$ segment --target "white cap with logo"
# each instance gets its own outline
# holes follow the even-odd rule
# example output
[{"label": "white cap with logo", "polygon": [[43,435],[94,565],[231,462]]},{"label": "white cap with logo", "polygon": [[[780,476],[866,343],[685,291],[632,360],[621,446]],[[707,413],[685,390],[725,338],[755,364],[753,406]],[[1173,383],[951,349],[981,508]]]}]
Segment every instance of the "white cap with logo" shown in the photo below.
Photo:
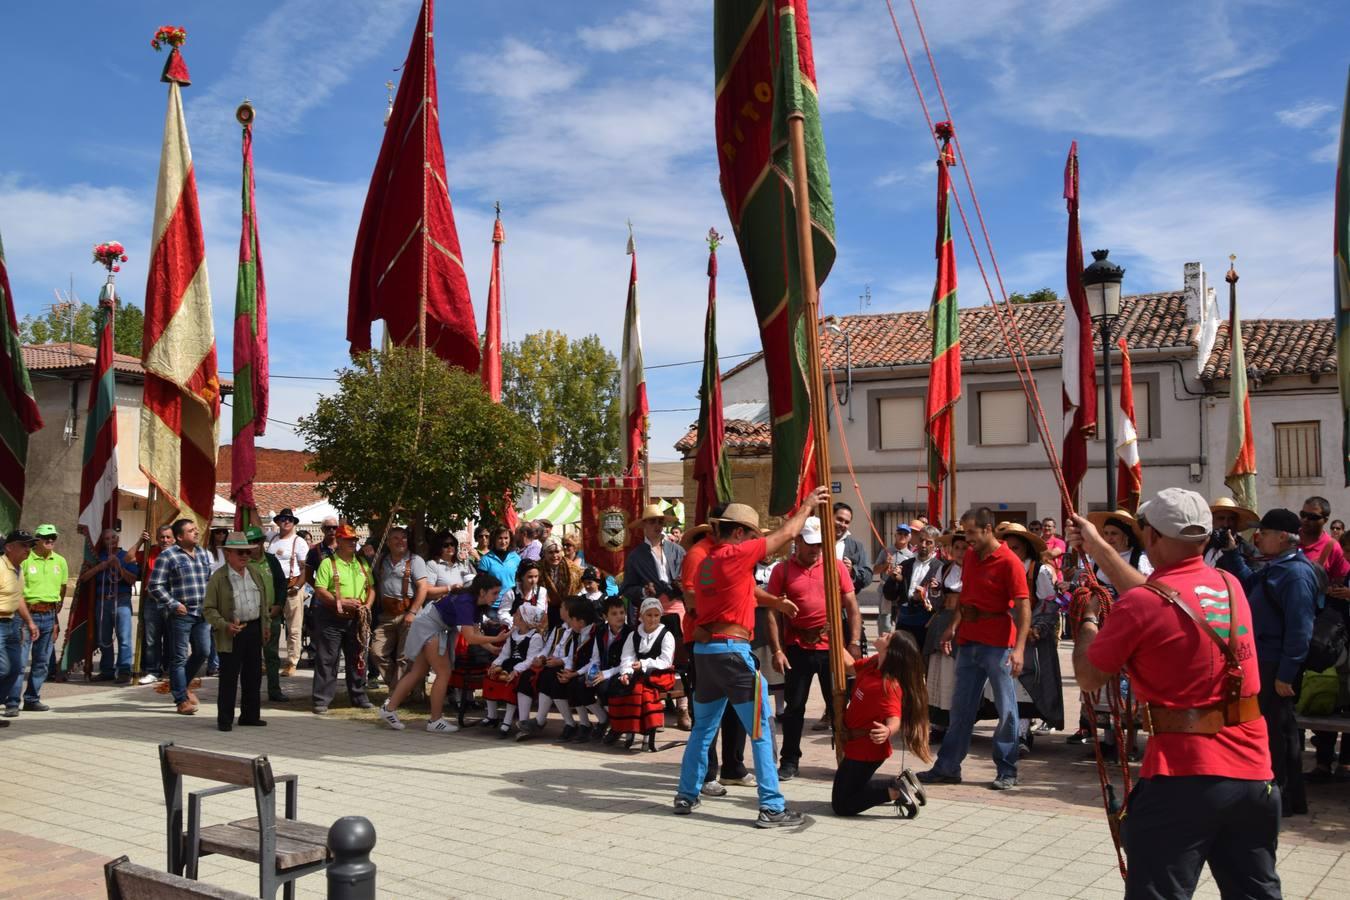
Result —
[{"label": "white cap with logo", "polygon": [[1213,519],[1208,501],[1200,493],[1176,487],[1170,487],[1162,490],[1152,499],[1140,505],[1137,516],[1141,526],[1146,525],[1165,537],[1195,543],[1207,542],[1213,528]]},{"label": "white cap with logo", "polygon": [[821,522],[820,518],[812,516],[806,519],[800,534],[800,539],[804,544],[813,545],[820,545],[822,542],[822,535]]}]

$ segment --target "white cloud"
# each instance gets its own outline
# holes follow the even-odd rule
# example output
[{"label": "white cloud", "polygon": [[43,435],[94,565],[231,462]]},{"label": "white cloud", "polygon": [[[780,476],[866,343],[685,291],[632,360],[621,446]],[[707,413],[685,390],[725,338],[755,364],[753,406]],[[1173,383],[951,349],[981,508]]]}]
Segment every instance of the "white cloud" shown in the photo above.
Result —
[{"label": "white cloud", "polygon": [[566,62],[514,37],[508,37],[502,41],[501,48],[492,52],[465,55],[459,65],[463,85],[471,90],[513,100],[526,100],[568,89],[576,83],[583,71],[582,67]]},{"label": "white cloud", "polygon": [[1314,100],[1304,100],[1288,108],[1279,110],[1275,113],[1276,117],[1283,125],[1298,129],[1308,129],[1318,125],[1331,114],[1335,113],[1335,107],[1327,103]]},{"label": "white cloud", "polygon": [[711,20],[710,12],[700,4],[677,0],[653,0],[640,9],[632,9],[602,24],[580,28],[577,33],[581,44],[588,50],[610,53],[616,53],[661,42],[676,42],[687,38],[696,28],[696,15]]}]

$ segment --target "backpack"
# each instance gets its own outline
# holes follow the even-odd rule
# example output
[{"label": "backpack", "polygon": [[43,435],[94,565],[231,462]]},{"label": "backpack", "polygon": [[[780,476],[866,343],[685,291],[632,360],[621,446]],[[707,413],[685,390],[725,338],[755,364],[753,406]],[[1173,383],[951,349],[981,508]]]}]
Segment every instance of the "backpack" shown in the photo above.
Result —
[{"label": "backpack", "polygon": [[1305,667],[1309,673],[1332,669],[1343,665],[1350,643],[1350,631],[1347,627],[1345,617],[1334,607],[1326,607],[1319,612],[1314,620],[1312,633],[1305,661]]},{"label": "backpack", "polygon": [[1297,714],[1304,716],[1328,716],[1334,712],[1337,704],[1339,692],[1339,674],[1335,668],[1329,668],[1323,671],[1306,670],[1303,674],[1299,695],[1295,707]]}]

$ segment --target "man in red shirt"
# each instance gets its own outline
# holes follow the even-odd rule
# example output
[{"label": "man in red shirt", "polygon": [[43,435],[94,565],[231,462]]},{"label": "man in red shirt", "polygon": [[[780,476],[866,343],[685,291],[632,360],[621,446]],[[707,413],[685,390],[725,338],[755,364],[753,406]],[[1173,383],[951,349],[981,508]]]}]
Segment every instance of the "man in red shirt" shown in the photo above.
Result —
[{"label": "man in red shirt", "polygon": [[848,623],[847,652],[856,659],[859,654],[861,623],[849,568],[840,560],[833,559],[839,575],[843,622],[827,623],[821,524],[817,517],[807,518],[791,557],[774,568],[766,587],[768,593],[777,597],[785,597],[797,606],[797,614],[782,621],[782,648],[774,654],[772,666],[785,676],[785,708],[779,717],[782,739],[778,777],[780,782],[790,780],[797,775],[805,711],[813,676],[818,679],[828,708],[832,700],[832,682],[829,658],[830,634],[842,634],[844,621]]},{"label": "man in red shirt", "polygon": [[998,772],[990,786],[997,791],[1016,787],[1018,755],[1017,740],[1019,725],[1014,681],[1021,673],[1031,614],[1027,576],[1019,557],[995,536],[995,516],[989,508],[971,510],[960,520],[969,548],[962,563],[962,591],[954,619],[942,637],[945,644],[956,638],[956,679],[949,724],[933,768],[917,776],[925,783],[961,783],[961,765],[967,755],[978,710],[986,683],[990,684],[999,718],[993,738],[993,757]]},{"label": "man in red shirt", "polygon": [[796,614],[795,604],[766,594],[757,597],[753,571],[760,560],[776,554],[800,533],[808,517],[830,499],[828,486],[816,489],[784,524],[768,535],[761,534],[758,512],[745,504],[733,503],[713,522],[715,545],[697,571],[696,602],[698,621],[693,652],[695,672],[694,723],[684,754],[673,812],[688,816],[697,805],[708,762],[707,753],[727,705],[731,704],[751,738],[760,809],[755,825],[765,828],[800,825],[803,814],[787,810],[779,787],[769,722],[770,709],[767,685],[760,676],[751,649],[755,611],[760,602],[789,616]]},{"label": "man in red shirt", "polygon": [[1221,895],[1252,898],[1281,897],[1275,861],[1282,801],[1272,778],[1266,725],[1257,700],[1260,683],[1250,607],[1237,579],[1203,564],[1203,553],[1213,527],[1209,504],[1198,493],[1169,487],[1138,509],[1138,520],[1154,571],[1148,578],[1130,568],[1085,519],[1075,516],[1070,541],[1090,554],[1121,592],[1103,628],[1091,603],[1076,636],[1073,660],[1079,687],[1095,692],[1124,670],[1130,677],[1133,696],[1142,704],[1150,735],[1140,777],[1121,814],[1121,832],[1129,863],[1126,897],[1188,897],[1194,893],[1202,867],[1208,863]]}]

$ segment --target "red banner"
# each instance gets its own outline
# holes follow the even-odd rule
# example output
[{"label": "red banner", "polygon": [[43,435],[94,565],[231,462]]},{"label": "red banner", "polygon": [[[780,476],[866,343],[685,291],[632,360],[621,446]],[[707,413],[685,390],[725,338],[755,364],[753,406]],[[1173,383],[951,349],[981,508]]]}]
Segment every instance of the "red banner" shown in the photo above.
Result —
[{"label": "red banner", "polygon": [[641,539],[641,533],[631,527],[641,514],[644,501],[644,486],[641,478],[633,477],[582,478],[582,527],[583,550],[587,564],[601,570],[604,574],[617,575],[623,569],[628,551]]}]

